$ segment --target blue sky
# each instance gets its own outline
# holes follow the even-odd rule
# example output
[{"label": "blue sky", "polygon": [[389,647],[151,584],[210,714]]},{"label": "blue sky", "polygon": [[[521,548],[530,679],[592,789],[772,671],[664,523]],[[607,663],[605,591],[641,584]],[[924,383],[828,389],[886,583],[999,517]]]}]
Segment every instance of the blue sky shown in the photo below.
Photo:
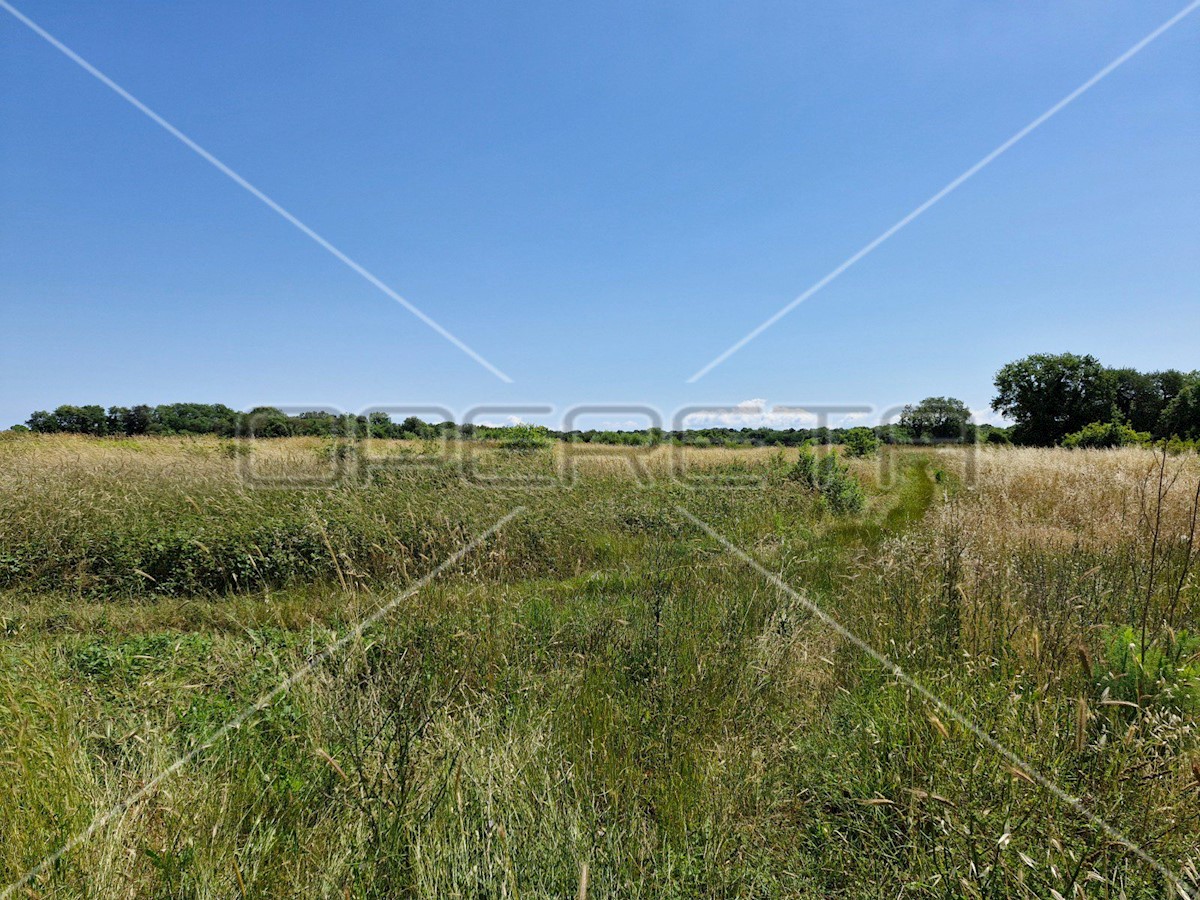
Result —
[{"label": "blue sky", "polygon": [[502,383],[11,17],[0,10],[0,426],[61,403],[224,402],[236,407],[439,404],[459,413],[480,404],[642,403],[668,411],[694,404],[855,403],[881,408],[939,393],[985,408],[996,368],[1029,352],[1074,350],[1138,368],[1200,368],[1200,10],[1187,18],[837,280],[695,384],[687,377],[1179,10],[1184,2],[926,3],[306,3],[74,3],[20,0],[18,8],[454,333],[514,380]]}]

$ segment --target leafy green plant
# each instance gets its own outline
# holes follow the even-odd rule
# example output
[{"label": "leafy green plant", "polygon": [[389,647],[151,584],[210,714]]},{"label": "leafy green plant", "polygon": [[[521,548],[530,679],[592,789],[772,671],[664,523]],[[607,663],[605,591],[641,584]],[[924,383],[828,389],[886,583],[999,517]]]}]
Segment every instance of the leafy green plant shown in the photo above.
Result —
[{"label": "leafy green plant", "polygon": [[1147,444],[1150,440],[1150,434],[1146,432],[1138,432],[1126,424],[1118,422],[1093,422],[1081,429],[1064,437],[1062,445],[1069,449],[1098,448],[1109,448]]},{"label": "leafy green plant", "polygon": [[1166,631],[1158,640],[1147,640],[1144,650],[1137,630],[1125,624],[1105,631],[1103,639],[1105,670],[1097,675],[1098,687],[1112,699],[1141,705],[1157,705],[1186,710],[1195,709],[1200,701],[1200,636],[1181,630],[1177,632]]},{"label": "leafy green plant", "polygon": [[809,488],[814,489],[818,488],[817,471],[818,460],[816,456],[809,446],[800,447],[798,459],[791,469],[788,477],[792,480],[797,481]]},{"label": "leafy green plant", "polygon": [[357,452],[357,447],[355,443],[343,440],[331,440],[324,443],[320,449],[319,455],[324,459],[336,462],[343,462],[354,458]]},{"label": "leafy green plant", "polygon": [[1200,447],[1200,442],[1182,439],[1177,436],[1173,436],[1162,444],[1168,454],[1174,456],[1197,452]]},{"label": "leafy green plant", "polygon": [[991,444],[1003,446],[1010,446],[1012,441],[1006,429],[994,427],[989,427],[984,434],[984,442]]},{"label": "leafy green plant", "polygon": [[550,446],[552,440],[548,429],[543,426],[524,424],[517,424],[504,429],[503,435],[500,439],[500,445],[503,449],[513,451],[536,451]]},{"label": "leafy green plant", "polygon": [[865,504],[865,493],[861,484],[849,471],[848,467],[840,461],[836,453],[829,453],[818,461],[817,471],[818,489],[822,497],[833,512],[841,514],[861,512]]},{"label": "leafy green plant", "polygon": [[[249,456],[253,451],[251,444],[243,440],[227,439],[221,441],[220,449],[220,453],[227,458],[237,458]],[[135,448],[140,449],[135,442],[130,441],[129,443],[133,444]]]},{"label": "leafy green plant", "polygon": [[841,514],[859,512],[865,505],[865,493],[861,484],[849,471],[848,466],[841,461],[836,453],[832,452],[818,458],[809,447],[802,447],[796,462],[789,473],[789,478],[818,493],[833,512]]},{"label": "leafy green plant", "polygon": [[875,456],[878,452],[880,445],[880,440],[872,429],[864,427],[857,427],[851,429],[844,434],[843,439],[844,451],[848,457],[857,458],[866,458]]}]

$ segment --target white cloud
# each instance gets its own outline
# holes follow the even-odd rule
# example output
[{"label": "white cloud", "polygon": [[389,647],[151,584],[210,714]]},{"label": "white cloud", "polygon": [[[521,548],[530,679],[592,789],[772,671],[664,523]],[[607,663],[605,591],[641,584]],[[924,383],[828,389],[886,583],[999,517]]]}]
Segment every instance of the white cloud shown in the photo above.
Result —
[{"label": "white cloud", "polygon": [[1013,423],[989,408],[970,410],[973,421],[977,424],[987,424],[1004,427],[1007,427]]},{"label": "white cloud", "polygon": [[504,421],[488,420],[481,420],[475,423],[479,426],[484,427],[492,427],[496,428],[516,425],[527,424],[519,416],[513,415],[508,415]]},{"label": "white cloud", "polygon": [[870,414],[862,411],[849,413],[829,412],[821,415],[811,410],[798,407],[776,406],[768,411],[765,399],[756,398],[739,402],[735,406],[690,412],[683,420],[683,427],[688,429],[711,428],[771,428],[780,429],[795,428],[800,429],[817,427],[824,420],[829,427],[842,427],[850,423],[864,424]]}]

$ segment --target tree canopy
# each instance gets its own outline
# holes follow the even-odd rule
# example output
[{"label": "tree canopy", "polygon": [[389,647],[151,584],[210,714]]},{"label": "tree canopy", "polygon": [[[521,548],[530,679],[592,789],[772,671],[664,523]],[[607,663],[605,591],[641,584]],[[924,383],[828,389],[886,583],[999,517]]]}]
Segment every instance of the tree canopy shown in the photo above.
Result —
[{"label": "tree canopy", "polygon": [[1066,354],[1035,354],[1005,365],[995,376],[996,397],[992,402],[993,409],[1014,420],[1013,436],[1020,444],[1057,445],[1067,434],[1081,429],[1092,422],[1106,421],[1111,417],[1113,398],[1110,382],[1105,369],[1095,357]]},{"label": "tree canopy", "polygon": [[952,397],[929,397],[914,405],[906,405],[902,411],[899,422],[917,442],[929,440],[963,440],[972,433],[971,412],[964,402]]},{"label": "tree canopy", "polygon": [[1200,376],[1185,384],[1166,406],[1162,414],[1159,429],[1160,433],[1166,436],[1176,436],[1187,440],[1200,441]]},{"label": "tree canopy", "polygon": [[1078,433],[1093,423],[1126,425],[1135,432],[1145,432],[1158,439],[1176,436],[1186,439],[1200,438],[1200,424],[1197,420],[1193,400],[1199,390],[1200,372],[1183,373],[1175,369],[1146,373],[1130,368],[1105,368],[1093,355],[1059,354],[1034,354],[1003,366],[995,377],[996,396],[991,407],[1014,421],[1013,438],[1020,443],[1046,446],[1061,444],[1067,435]]}]

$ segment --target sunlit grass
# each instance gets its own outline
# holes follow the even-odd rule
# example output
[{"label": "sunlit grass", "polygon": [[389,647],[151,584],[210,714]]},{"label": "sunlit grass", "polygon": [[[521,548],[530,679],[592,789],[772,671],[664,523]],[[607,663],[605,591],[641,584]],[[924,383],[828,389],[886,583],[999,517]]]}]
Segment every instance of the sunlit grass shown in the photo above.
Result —
[{"label": "sunlit grass", "polygon": [[[577,897],[586,866],[588,897],[1166,896],[1163,877],[1027,779],[691,525],[679,505],[710,523],[1185,878],[1197,855],[1197,754],[1185,631],[1196,631],[1197,587],[1186,540],[1199,466],[1194,456],[1168,460],[1164,499],[1150,451],[896,450],[849,465],[868,492],[865,512],[838,516],[785,474],[795,451],[658,448],[639,452],[558,446],[533,453],[388,441],[354,451],[383,464],[316,490],[248,483],[245,454],[217,440],[108,441],[56,436],[0,441],[0,773],[0,872],[10,881],[186,753],[276,683],[520,503],[527,512],[264,710],[32,881],[33,895],[64,897]],[[339,460],[326,441],[293,439],[257,442],[248,453],[258,473],[317,479]],[[1145,676],[1112,641],[1139,634],[1144,613],[1152,647]]]}]

